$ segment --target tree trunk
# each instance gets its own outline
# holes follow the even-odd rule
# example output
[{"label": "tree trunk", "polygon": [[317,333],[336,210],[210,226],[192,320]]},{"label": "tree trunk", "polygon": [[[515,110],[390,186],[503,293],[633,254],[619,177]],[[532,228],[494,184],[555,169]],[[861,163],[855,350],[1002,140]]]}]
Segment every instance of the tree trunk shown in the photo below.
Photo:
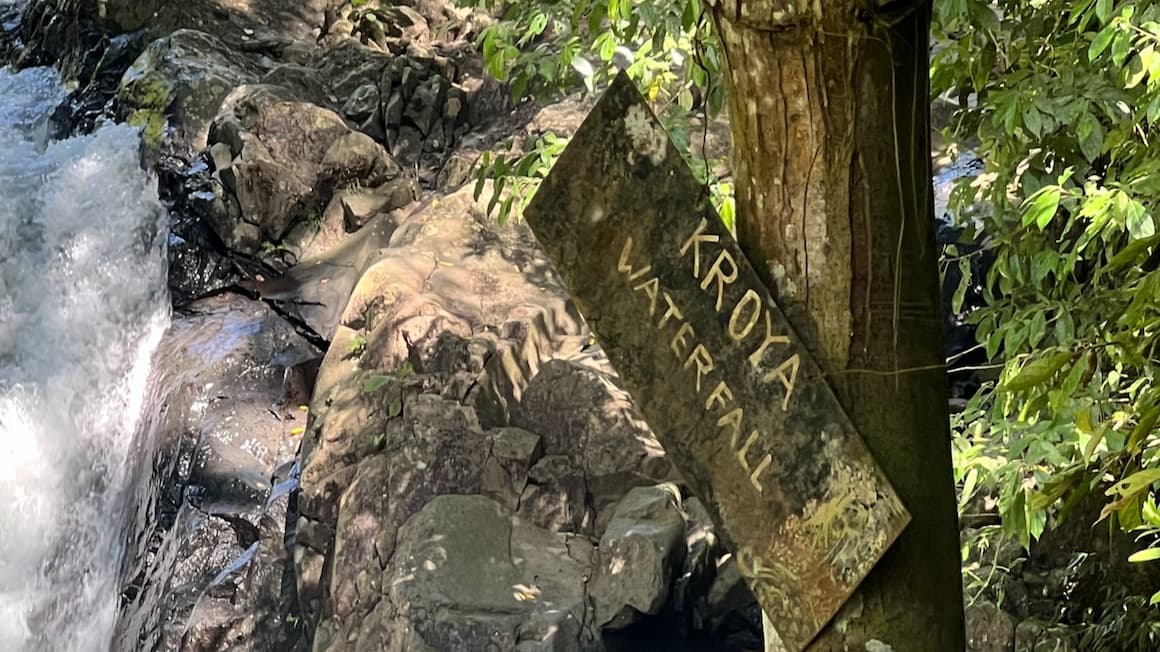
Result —
[{"label": "tree trunk", "polygon": [[912,523],[810,650],[953,652],[965,649],[958,537],[950,457],[947,403],[930,177],[928,92],[929,2],[832,0],[794,3],[783,0],[705,0],[725,52],[729,111],[733,130],[739,242],[824,368],[839,399],[911,513]]}]

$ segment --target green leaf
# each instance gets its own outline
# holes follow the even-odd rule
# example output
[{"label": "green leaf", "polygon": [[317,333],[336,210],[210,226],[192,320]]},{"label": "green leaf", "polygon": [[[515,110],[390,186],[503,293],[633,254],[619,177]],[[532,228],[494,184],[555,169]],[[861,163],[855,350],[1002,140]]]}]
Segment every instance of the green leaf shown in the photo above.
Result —
[{"label": "green leaf", "polygon": [[1118,29],[1113,25],[1107,25],[1099,32],[1093,40],[1089,48],[1088,55],[1089,61],[1093,62],[1107,49],[1116,33]]},{"label": "green leaf", "polygon": [[1122,66],[1130,53],[1131,47],[1132,37],[1129,32],[1122,30],[1118,30],[1112,45],[1112,57],[1113,63],[1117,66]]},{"label": "green leaf", "polygon": [[373,393],[384,387],[389,381],[390,377],[382,375],[372,375],[364,382],[363,391],[366,393]]},{"label": "green leaf", "polygon": [[1154,45],[1149,44],[1137,53],[1145,73],[1154,78],[1160,73],[1160,55],[1156,51]]},{"label": "green leaf", "polygon": [[1049,354],[1035,357],[1021,368],[1018,374],[1006,381],[1000,384],[996,391],[1003,393],[1011,393],[1023,391],[1037,386],[1047,381],[1057,372],[1072,359],[1073,355],[1070,351],[1059,351]]},{"label": "green leaf", "polygon": [[961,313],[966,293],[969,288],[971,280],[971,275],[970,258],[963,257],[959,259],[958,264],[960,275],[960,281],[952,297],[952,313],[957,314]]},{"label": "green leaf", "polygon": [[1125,88],[1130,89],[1134,88],[1142,82],[1147,74],[1147,70],[1140,55],[1133,56],[1125,72]]},{"label": "green leaf", "polygon": [[518,106],[525,96],[531,77],[523,73],[516,76],[511,85],[510,94],[512,102]]},{"label": "green leaf", "polygon": [[1059,187],[1050,187],[1043,190],[1035,196],[1033,201],[1025,207],[1022,219],[1023,225],[1036,224],[1041,231],[1048,225],[1056,213],[1060,202],[1061,193]]},{"label": "green leaf", "polygon": [[1148,256],[1151,248],[1160,243],[1160,237],[1153,235],[1132,241],[1118,252],[1109,262],[1105,268],[1106,271],[1114,271],[1126,265],[1136,262],[1143,262]]},{"label": "green leaf", "polygon": [[1036,137],[1040,137],[1043,124],[1042,114],[1034,107],[1027,107],[1023,113],[1023,121],[1029,132]]},{"label": "green leaf", "polygon": [[1116,495],[1125,498],[1137,495],[1147,489],[1154,483],[1160,480],[1160,469],[1153,468],[1137,472],[1118,482],[1106,491],[1106,495],[1111,496]]},{"label": "green leaf", "polygon": [[1102,23],[1106,23],[1111,15],[1113,4],[1113,0],[1097,0],[1095,9],[1097,18]]},{"label": "green leaf", "polygon": [[1152,237],[1156,232],[1155,226],[1152,217],[1141,203],[1133,200],[1126,215],[1126,224],[1130,238],[1133,241]]},{"label": "green leaf", "polygon": [[1058,255],[1054,252],[1049,250],[1045,250],[1036,253],[1032,259],[1032,282],[1039,285],[1054,269],[1054,265]]},{"label": "green leaf", "polygon": [[1038,309],[1035,313],[1029,325],[1028,344],[1033,348],[1037,347],[1042,340],[1046,332],[1046,320],[1044,311]]},{"label": "green leaf", "polygon": [[962,491],[961,489],[958,508],[961,513],[967,504],[974,495],[978,480],[979,473],[977,468],[971,468],[964,477]]},{"label": "green leaf", "polygon": [[1080,141],[1080,147],[1083,154],[1088,161],[1094,161],[1102,154],[1104,142],[1104,131],[1100,122],[1089,112],[1085,112],[1081,117],[1077,126],[1077,135]]},{"label": "green leaf", "polygon": [[528,34],[534,37],[540,35],[546,28],[548,21],[547,15],[542,12],[537,12],[530,23],[528,29]]},{"label": "green leaf", "polygon": [[1152,432],[1160,418],[1160,405],[1154,405],[1141,415],[1140,420],[1129,436],[1127,446],[1130,451],[1134,453],[1139,452],[1142,443],[1148,435]]}]

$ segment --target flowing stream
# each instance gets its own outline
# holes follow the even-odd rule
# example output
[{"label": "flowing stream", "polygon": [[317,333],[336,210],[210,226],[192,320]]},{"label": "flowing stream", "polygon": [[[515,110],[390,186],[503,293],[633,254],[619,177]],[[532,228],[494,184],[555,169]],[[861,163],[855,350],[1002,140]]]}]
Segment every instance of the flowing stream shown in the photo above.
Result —
[{"label": "flowing stream", "polygon": [[0,68],[0,652],[107,652],[116,618],[132,460],[145,454],[136,435],[142,421],[151,357],[169,320],[165,267],[164,213],[157,199],[155,183],[140,168],[137,130],[121,126],[104,126],[93,135],[49,142],[46,117],[65,94],[54,72],[42,68],[13,73]]}]

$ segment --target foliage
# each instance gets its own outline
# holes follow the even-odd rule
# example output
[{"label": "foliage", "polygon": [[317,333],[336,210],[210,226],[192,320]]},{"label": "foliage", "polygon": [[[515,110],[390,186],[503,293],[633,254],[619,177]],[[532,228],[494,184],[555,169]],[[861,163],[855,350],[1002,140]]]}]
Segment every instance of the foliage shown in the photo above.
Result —
[{"label": "foliage", "polygon": [[[478,40],[489,72],[499,80],[509,82],[513,100],[519,102],[529,95],[549,97],[575,89],[579,81],[591,94],[607,85],[621,68],[643,89],[678,149],[683,152],[703,183],[709,186],[719,212],[729,225],[733,218],[732,185],[711,174],[713,166],[690,147],[690,119],[699,108],[710,117],[719,114],[724,104],[724,85],[721,78],[722,66],[715,40],[699,0],[648,0],[640,3],[623,0],[585,0],[573,3],[547,2],[543,0],[515,0],[503,4],[501,17],[482,31]],[[518,216],[569,141],[550,133],[528,143],[510,140],[498,150],[484,153],[476,167],[477,199],[490,179],[496,184],[487,211],[496,212],[501,223],[513,216]],[[496,10],[490,0],[460,0],[461,4]]]},{"label": "foliage", "polygon": [[1153,217],[1160,199],[1160,159],[1154,155],[1160,106],[1160,3],[1104,0],[1002,0],[994,4],[977,0],[938,0],[934,30],[938,47],[932,63],[932,91],[959,99],[949,138],[975,143],[986,159],[983,174],[961,180],[951,197],[951,210],[995,258],[984,284],[988,305],[970,316],[987,356],[1005,364],[999,378],[984,385],[957,420],[956,430],[978,463],[959,463],[963,483],[997,491],[1004,530],[1026,545],[1088,496],[1101,494],[1107,504],[1102,516],[1141,536],[1144,547],[1155,541],[1160,530],[1153,521],[1156,480],[1160,480],[1160,390],[1154,386],[1160,330],[1160,241]]},{"label": "foliage", "polygon": [[[692,108],[697,94],[708,97],[710,112],[716,114],[724,104],[724,89],[720,81],[721,64],[699,0],[582,0],[570,3],[539,0],[513,0],[503,3],[501,18],[481,32],[479,44],[489,71],[499,80],[511,82],[513,100],[522,100],[527,91],[549,94],[573,88],[577,74],[590,91],[607,84],[618,71],[612,64],[614,58],[632,59],[626,71],[646,92],[651,101],[682,106],[686,111]],[[459,0],[461,4],[494,10],[498,9],[494,0]]]},{"label": "foliage", "polygon": [[512,215],[521,215],[523,208],[531,198],[540,181],[544,179],[569,141],[550,132],[535,140],[529,151],[521,154],[514,139],[508,140],[505,151],[487,151],[482,154],[476,168],[475,200],[479,200],[485,189],[487,180],[493,180],[494,185],[487,209],[489,214],[498,210],[498,220],[501,225]]}]

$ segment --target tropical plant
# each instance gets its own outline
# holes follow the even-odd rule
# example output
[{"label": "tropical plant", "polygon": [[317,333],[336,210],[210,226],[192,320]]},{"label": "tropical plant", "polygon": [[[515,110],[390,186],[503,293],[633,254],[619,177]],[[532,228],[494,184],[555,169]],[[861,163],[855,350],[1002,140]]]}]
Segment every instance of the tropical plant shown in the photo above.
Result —
[{"label": "tropical plant", "polygon": [[[1160,101],[1160,3],[1104,0],[942,0],[936,2],[935,39],[940,45],[932,58],[932,92],[957,101],[959,108],[946,135],[951,142],[973,144],[985,160],[982,174],[960,180],[951,198],[950,211],[995,262],[983,284],[988,305],[970,316],[987,357],[1004,364],[998,380],[985,384],[955,423],[965,451],[986,449],[993,464],[960,464],[961,478],[971,492],[980,486],[997,492],[1005,531],[1026,545],[1092,494],[1107,501],[1101,516],[1141,536],[1144,548],[1156,541],[1155,488],[1160,476],[1160,390],[1153,382],[1160,367],[1160,241],[1153,217],[1160,199],[1160,158],[1155,147]],[[1136,559],[1160,557],[1159,551],[1143,554]]]}]

